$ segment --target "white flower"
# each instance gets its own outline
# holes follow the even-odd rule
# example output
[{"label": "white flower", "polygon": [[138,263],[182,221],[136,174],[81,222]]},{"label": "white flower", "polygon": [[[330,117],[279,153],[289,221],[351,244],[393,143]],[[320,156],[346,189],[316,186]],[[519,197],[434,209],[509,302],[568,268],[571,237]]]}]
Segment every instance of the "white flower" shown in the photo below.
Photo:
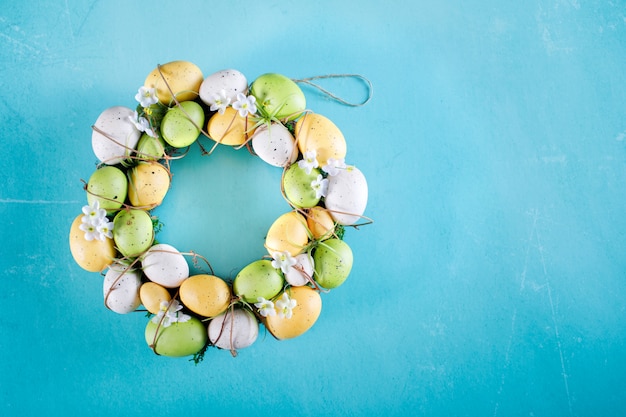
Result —
[{"label": "white flower", "polygon": [[179,322],[184,322],[188,321],[191,317],[179,311],[184,307],[176,300],[174,299],[170,301],[161,301],[160,305],[160,309],[156,316],[152,318],[152,322],[157,324],[161,322],[161,326],[165,327],[169,327],[172,323]]},{"label": "white flower", "polygon": [[249,114],[254,115],[257,110],[255,102],[256,102],[256,98],[252,95],[247,97],[242,93],[237,93],[237,100],[232,105],[233,109],[238,110],[240,117],[245,117]]},{"label": "white flower", "polygon": [[319,163],[317,160],[317,153],[315,149],[311,151],[306,151],[303,155],[303,159],[298,162],[298,166],[305,171],[308,176],[311,173],[312,169],[319,167]]},{"label": "white flower", "polygon": [[139,131],[147,133],[150,136],[156,138],[157,136],[148,119],[144,117],[140,117],[137,111],[134,111],[134,113],[132,116],[128,116],[129,119]]},{"label": "white flower", "polygon": [[343,159],[338,159],[330,158],[327,160],[327,164],[322,167],[323,170],[330,176],[334,176],[338,174],[341,169],[345,169],[346,167],[345,160]]},{"label": "white flower", "polygon": [[274,316],[276,313],[273,301],[267,300],[263,297],[259,297],[257,298],[258,302],[254,304],[259,310],[259,314],[264,317],[270,316]]},{"label": "white flower", "polygon": [[272,267],[279,269],[284,273],[288,272],[290,267],[294,266],[298,262],[290,254],[289,252],[286,251],[282,252],[273,252],[272,255],[273,259],[271,263]]},{"label": "white flower", "polygon": [[112,238],[113,223],[109,221],[106,215],[106,210],[99,207],[99,201],[95,200],[91,206],[87,205],[83,206],[82,211],[84,214],[81,219],[81,224],[78,228],[85,233],[85,238],[87,241],[98,240],[103,241],[107,238]]},{"label": "white flower", "polygon": [[293,308],[295,308],[297,304],[296,300],[290,298],[286,291],[281,298],[281,299],[276,302],[276,307],[278,310],[278,314],[281,318],[285,318],[290,319],[293,314]]},{"label": "white flower", "polygon": [[156,96],[156,92],[155,88],[147,88],[143,86],[138,89],[138,93],[135,95],[135,99],[141,104],[141,106],[145,108],[149,106],[158,102],[158,98]]},{"label": "white flower", "polygon": [[92,241],[96,239],[99,240],[103,240],[99,238],[100,233],[97,229],[97,226],[91,223],[87,222],[87,223],[83,222],[79,227],[81,231],[85,232],[85,240],[90,241]]},{"label": "white flower", "polygon": [[92,205],[87,205],[83,206],[82,211],[85,215],[81,218],[82,223],[88,223],[96,225],[102,219],[106,217],[106,210],[99,207],[99,201],[95,199]]},{"label": "white flower", "polygon": [[316,198],[318,198],[325,197],[327,193],[328,189],[328,185],[329,183],[328,179],[322,178],[324,177],[320,174],[319,174],[316,179],[311,182],[311,187],[315,190],[316,194]]},{"label": "white flower", "polygon": [[109,219],[105,217],[105,218],[100,220],[99,224],[95,227],[99,234],[98,239],[98,240],[105,241],[104,237],[111,239],[113,238],[112,232],[114,227],[114,223],[107,220]]},{"label": "white flower", "polygon": [[219,94],[215,93],[212,94],[209,101],[210,105],[210,110],[215,111],[217,110],[219,114],[223,114],[230,103],[232,98],[227,97],[226,93],[224,89],[222,89]]}]

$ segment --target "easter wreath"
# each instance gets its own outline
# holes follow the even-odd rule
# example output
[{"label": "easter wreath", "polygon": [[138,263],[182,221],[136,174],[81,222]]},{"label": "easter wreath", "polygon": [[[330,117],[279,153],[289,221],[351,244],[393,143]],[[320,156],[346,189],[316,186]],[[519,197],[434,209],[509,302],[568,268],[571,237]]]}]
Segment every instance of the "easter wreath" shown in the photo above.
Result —
[{"label": "easter wreath", "polygon": [[[174,61],[156,67],[147,77],[134,98],[139,102],[135,110],[122,106],[110,107],[102,112],[92,127],[92,148],[99,162],[87,182],[83,181],[88,202],[70,226],[69,247],[75,262],[86,271],[102,273],[104,305],[119,314],[147,310],[149,318],[145,331],[146,343],[156,354],[175,357],[192,356],[196,363],[202,359],[208,346],[229,350],[235,357],[237,350],[251,345],[258,337],[260,322],[278,340],[297,337],[313,326],[321,312],[321,293],[340,286],[350,274],[354,254],[343,238],[345,228],[372,223],[363,214],[367,205],[368,191],[366,179],[357,167],[345,165],[346,143],[340,130],[327,118],[306,109],[306,98],[297,83],[307,83],[347,105],[363,105],[371,98],[371,82],[357,74],[333,75],[340,77],[357,77],[367,83],[369,95],[363,103],[351,104],[333,95],[311,80],[325,76],[296,81],[274,72],[262,75],[249,85],[245,76],[237,70],[221,70],[205,78],[196,64],[185,61]],[[161,225],[151,211],[162,202],[171,184],[170,162],[185,156],[192,143],[198,143],[203,155],[210,155],[219,144],[247,150],[269,164],[283,168],[281,191],[291,208],[271,225],[265,239],[266,255],[244,267],[231,282],[215,276],[209,261],[194,252],[182,253],[172,246],[155,240]],[[199,270],[199,260],[205,261],[211,273],[191,274],[186,255]],[[215,142],[209,151],[200,143],[199,137]]]}]

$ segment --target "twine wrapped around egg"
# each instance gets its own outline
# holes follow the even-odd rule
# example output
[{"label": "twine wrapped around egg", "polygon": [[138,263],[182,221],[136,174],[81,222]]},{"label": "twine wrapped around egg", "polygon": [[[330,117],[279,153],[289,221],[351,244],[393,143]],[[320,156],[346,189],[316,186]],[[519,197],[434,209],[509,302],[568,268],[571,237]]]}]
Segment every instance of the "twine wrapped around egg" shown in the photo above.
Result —
[{"label": "twine wrapped around egg", "polygon": [[[198,67],[185,60],[155,66],[135,98],[140,102],[136,111],[119,106],[105,110],[92,127],[92,147],[100,161],[97,166],[99,180],[81,181],[90,203],[73,222],[70,234],[70,249],[78,265],[91,272],[100,271],[103,276],[104,306],[117,313],[146,312],[150,318],[145,331],[146,344],[157,354],[169,356],[191,356],[197,364],[210,346],[229,350],[233,356],[256,340],[260,323],[278,340],[300,336],[311,328],[321,313],[321,294],[341,285],[350,274],[353,260],[351,249],[343,239],[346,227],[358,228],[374,222],[364,215],[368,197],[365,176],[355,167],[345,165],[346,145],[342,133],[329,119],[306,108],[304,95],[297,84],[313,87],[332,100],[351,107],[363,106],[372,99],[373,89],[371,82],[360,74],[332,74],[292,80],[279,74],[264,74],[248,86],[245,76],[236,70],[223,70],[204,78]],[[282,168],[280,190],[291,210],[276,220],[269,230],[265,245],[266,254],[242,269],[232,281],[216,277],[209,261],[193,251],[181,252],[169,245],[156,242],[154,238],[163,225],[149,212],[161,203],[171,185],[171,163],[187,154],[193,142],[197,143],[203,156],[211,156],[219,144],[239,149],[244,148],[269,164]],[[354,79],[365,84],[367,95],[362,101],[350,102],[318,84],[326,79]],[[326,137],[309,136],[310,123],[322,123],[329,132]],[[262,151],[280,137],[283,156]],[[114,189],[108,181],[121,175],[128,178]],[[295,201],[298,186],[312,198]],[[292,184],[290,169],[299,171],[298,184]],[[208,150],[199,142],[200,137],[215,142]],[[200,274],[191,274],[185,256],[191,257],[191,263]],[[204,274],[198,260],[205,261],[210,274]],[[118,216],[125,221],[115,227]],[[167,275],[159,278],[153,269]]]}]

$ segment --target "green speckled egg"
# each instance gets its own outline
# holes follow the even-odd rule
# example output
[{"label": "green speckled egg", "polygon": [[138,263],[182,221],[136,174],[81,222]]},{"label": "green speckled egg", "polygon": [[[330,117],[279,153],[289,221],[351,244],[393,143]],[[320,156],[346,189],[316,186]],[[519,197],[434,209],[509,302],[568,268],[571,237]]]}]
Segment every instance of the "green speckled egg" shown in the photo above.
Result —
[{"label": "green speckled egg", "polygon": [[133,258],[141,254],[150,248],[154,239],[154,234],[152,222],[150,216],[146,211],[133,209],[120,211],[115,217],[113,222],[114,224],[113,235],[116,247],[123,256]]}]

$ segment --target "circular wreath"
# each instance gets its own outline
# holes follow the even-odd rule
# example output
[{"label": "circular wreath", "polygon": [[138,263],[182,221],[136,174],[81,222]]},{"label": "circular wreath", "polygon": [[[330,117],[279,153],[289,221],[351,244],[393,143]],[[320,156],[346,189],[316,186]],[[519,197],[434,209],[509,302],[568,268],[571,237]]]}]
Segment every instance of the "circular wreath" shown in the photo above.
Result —
[{"label": "circular wreath", "polygon": [[[70,227],[69,245],[74,261],[86,271],[102,273],[104,305],[119,314],[147,310],[149,319],[145,329],[146,344],[157,354],[176,357],[193,355],[193,361],[200,362],[208,346],[227,349],[235,356],[238,349],[251,345],[257,339],[260,323],[278,340],[300,336],[313,326],[321,312],[321,293],[340,286],[350,274],[354,255],[343,238],[346,226],[357,227],[371,222],[364,214],[368,197],[367,182],[360,169],[345,164],[347,150],[345,138],[332,120],[306,109],[306,98],[297,83],[304,82],[347,104],[308,79],[296,81],[275,73],[261,75],[249,85],[245,76],[237,70],[222,70],[205,77],[195,64],[184,60],[156,66],[135,95],[138,104],[135,110],[122,106],[110,107],[102,112],[92,127],[92,148],[99,162],[84,187],[88,201]],[[265,240],[266,255],[242,268],[232,281],[215,276],[208,260],[193,251],[184,253],[170,245],[154,240],[162,224],[150,212],[163,201],[171,182],[170,162],[183,157],[194,142],[199,144],[202,154],[210,156],[219,144],[247,150],[269,164],[282,168],[281,192],[291,209],[277,218],[268,230]],[[359,75],[336,75],[361,78],[367,82],[370,94],[364,104],[371,98],[371,83]],[[199,138],[210,140],[214,145],[209,149],[200,143]],[[185,255],[189,257],[198,273],[192,274]],[[209,271],[204,272],[199,261],[205,261]]]}]

